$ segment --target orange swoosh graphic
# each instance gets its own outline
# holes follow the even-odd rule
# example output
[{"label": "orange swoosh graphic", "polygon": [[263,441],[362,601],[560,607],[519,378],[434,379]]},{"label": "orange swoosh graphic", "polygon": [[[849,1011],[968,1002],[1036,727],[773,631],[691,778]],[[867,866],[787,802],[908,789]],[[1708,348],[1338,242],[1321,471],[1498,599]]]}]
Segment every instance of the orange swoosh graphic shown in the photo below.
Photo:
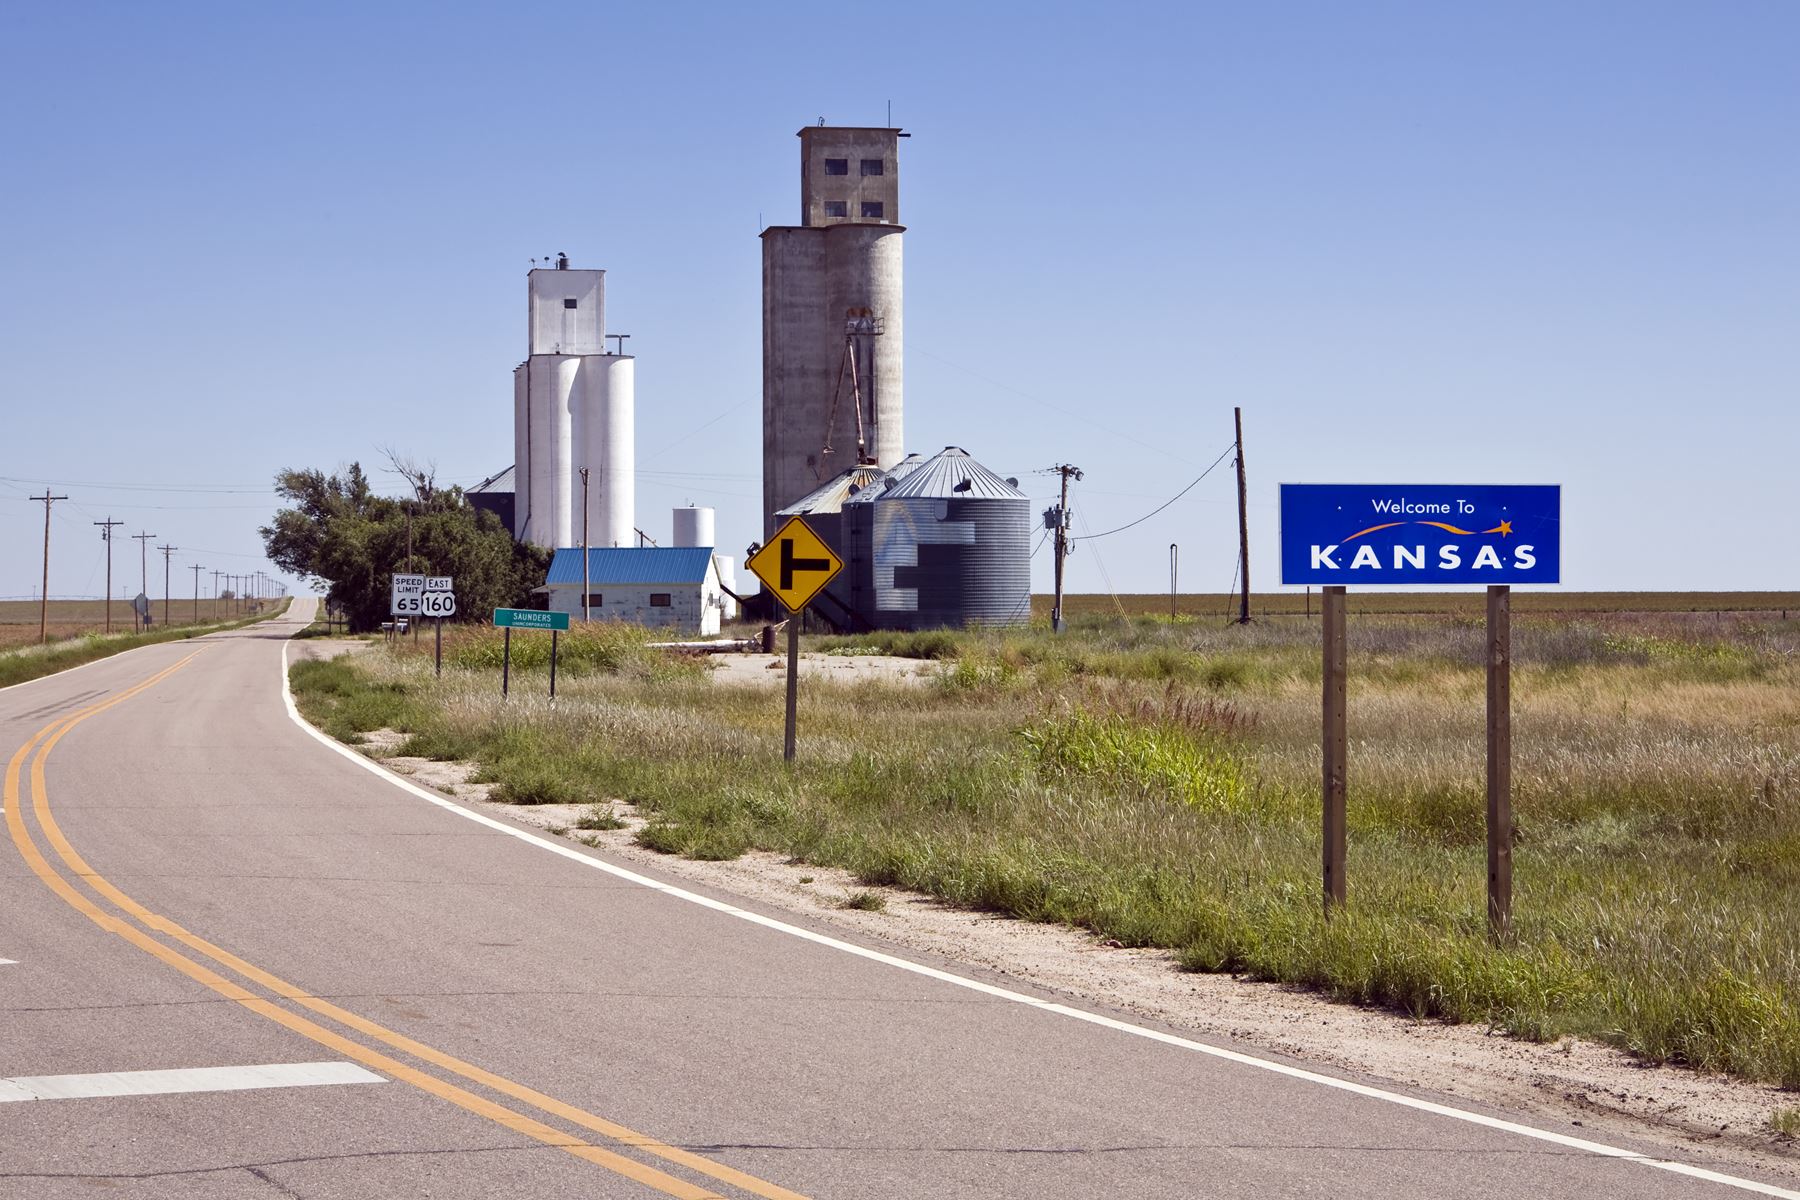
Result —
[{"label": "orange swoosh graphic", "polygon": [[1406,522],[1394,522],[1392,523],[1382,524],[1371,527],[1350,535],[1342,540],[1342,542],[1347,542],[1363,536],[1367,534],[1404,524]]},{"label": "orange swoosh graphic", "polygon": [[1473,535],[1475,531],[1463,529],[1446,523],[1433,521],[1421,521],[1415,523],[1436,527],[1458,535]]}]

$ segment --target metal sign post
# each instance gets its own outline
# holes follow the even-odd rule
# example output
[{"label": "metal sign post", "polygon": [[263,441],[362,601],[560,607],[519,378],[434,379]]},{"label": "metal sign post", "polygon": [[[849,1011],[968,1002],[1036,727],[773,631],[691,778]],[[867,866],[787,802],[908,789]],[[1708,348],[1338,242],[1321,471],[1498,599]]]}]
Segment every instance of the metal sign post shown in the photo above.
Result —
[{"label": "metal sign post", "polygon": [[422,590],[417,597],[418,610],[421,614],[434,617],[434,668],[437,677],[441,678],[442,650],[442,626],[444,618],[456,615],[456,607],[453,577],[424,577]]},{"label": "metal sign post", "polygon": [[510,664],[510,648],[511,626],[504,628],[503,641],[503,684],[502,688],[503,698],[506,698],[509,694]]},{"label": "metal sign post", "polygon": [[1319,584],[1323,595],[1322,864],[1326,916],[1346,901],[1346,739],[1345,584],[1487,584],[1486,700],[1487,704],[1487,911],[1490,934],[1498,944],[1510,936],[1512,924],[1512,767],[1510,645],[1510,584],[1560,582],[1561,489],[1559,485],[1357,485],[1283,484],[1280,489],[1282,583],[1294,586]]},{"label": "metal sign post", "polygon": [[843,569],[842,560],[799,516],[791,519],[745,563],[789,612],[784,741],[784,759],[791,762],[796,755],[797,689],[800,626],[804,607]]},{"label": "metal sign post", "polygon": [[556,693],[558,642],[559,633],[553,628],[552,637],[550,664],[549,693],[550,698],[554,700]]}]

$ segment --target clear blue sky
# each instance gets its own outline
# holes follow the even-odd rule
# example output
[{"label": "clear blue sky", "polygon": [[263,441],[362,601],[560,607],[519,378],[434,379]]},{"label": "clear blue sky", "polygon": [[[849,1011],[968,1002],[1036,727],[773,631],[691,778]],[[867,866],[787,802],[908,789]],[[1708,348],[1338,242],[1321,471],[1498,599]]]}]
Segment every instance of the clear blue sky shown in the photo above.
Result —
[{"label": "clear blue sky", "polygon": [[[608,325],[629,334],[638,362],[639,525],[666,536],[671,505],[716,505],[721,548],[738,553],[759,532],[760,224],[798,221],[798,127],[813,122],[901,125],[907,285],[907,432],[916,451],[955,443],[1047,498],[1055,461],[1078,463],[1077,533],[1129,522],[1182,488],[1229,444],[1232,405],[1246,409],[1255,584],[1274,586],[1278,481],[1559,482],[1565,484],[1565,586],[1581,589],[1800,588],[1792,527],[1800,491],[1800,6],[1785,2],[1166,5],[475,5],[13,4],[0,9],[0,387],[7,423],[0,463],[0,595],[36,594],[44,479],[72,497],[55,512],[51,594],[99,594],[104,563],[93,520],[111,514],[180,547],[174,566],[254,570],[278,468],[380,462],[382,445],[437,463],[441,480],[470,484],[511,461],[511,368],[523,355],[527,259],[559,251],[608,271]],[[1222,591],[1233,577],[1233,488],[1224,467],[1153,521],[1082,547],[1070,564],[1073,591],[1166,589],[1169,542],[1181,543],[1182,590]],[[119,542],[120,578],[137,583],[136,542]],[[1037,588],[1048,590],[1048,551],[1034,561]]]}]

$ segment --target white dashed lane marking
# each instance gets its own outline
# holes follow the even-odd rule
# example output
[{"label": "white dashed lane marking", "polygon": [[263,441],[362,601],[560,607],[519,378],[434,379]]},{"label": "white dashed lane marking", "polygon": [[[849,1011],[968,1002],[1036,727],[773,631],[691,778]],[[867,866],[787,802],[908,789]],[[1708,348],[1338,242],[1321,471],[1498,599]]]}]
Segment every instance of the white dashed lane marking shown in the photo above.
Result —
[{"label": "white dashed lane marking", "polygon": [[0,1080],[0,1102],[118,1097],[388,1082],[378,1075],[350,1062],[324,1062],[17,1077]]}]

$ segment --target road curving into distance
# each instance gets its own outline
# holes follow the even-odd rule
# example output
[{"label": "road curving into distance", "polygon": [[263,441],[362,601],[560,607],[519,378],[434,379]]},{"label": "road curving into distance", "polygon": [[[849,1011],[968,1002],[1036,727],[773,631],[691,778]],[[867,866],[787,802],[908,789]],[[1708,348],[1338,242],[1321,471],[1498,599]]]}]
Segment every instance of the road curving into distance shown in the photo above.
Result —
[{"label": "road curving into distance", "polygon": [[1597,1144],[1502,1114],[1239,1052],[949,963],[925,961],[613,862],[428,794],[329,744],[295,717],[282,689],[285,641],[311,618],[312,601],[298,599],[284,620],[135,651],[0,692],[7,852],[0,890],[0,1196],[267,1197],[941,1197],[1446,1196],[1710,1197],[1800,1194],[1625,1145]]}]

